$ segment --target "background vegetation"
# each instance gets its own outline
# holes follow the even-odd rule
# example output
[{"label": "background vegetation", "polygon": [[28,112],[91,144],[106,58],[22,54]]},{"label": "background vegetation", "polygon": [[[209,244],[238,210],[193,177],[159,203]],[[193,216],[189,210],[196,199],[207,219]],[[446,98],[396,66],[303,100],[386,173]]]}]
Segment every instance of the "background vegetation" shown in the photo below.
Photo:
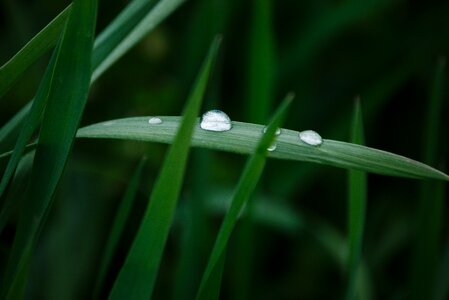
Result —
[{"label": "background vegetation", "polygon": [[[445,1],[368,0],[272,1],[190,0],[182,5],[101,76],[91,87],[80,126],[118,118],[155,115],[181,115],[214,36],[221,32],[223,40],[212,71],[201,111],[219,107],[235,121],[267,124],[286,92],[296,92],[283,127],[295,130],[315,129],[326,139],[361,142],[361,122],[353,121],[355,97],[359,96],[366,145],[422,161],[444,172],[447,156],[448,81],[444,65],[449,48],[449,3]],[[229,243],[224,266],[220,299],[338,299],[347,295],[348,279],[348,171],[318,164],[268,159],[264,172]],[[53,207],[33,252],[25,295],[31,299],[85,299],[91,296],[106,298],[124,261],[142,218],[168,147],[162,144],[122,140],[77,139],[54,197]],[[361,270],[356,277],[356,296],[362,299],[446,299],[449,287],[449,243],[444,184],[369,174]],[[245,165],[246,156],[192,147],[178,204],[153,293],[153,299],[191,299],[195,297],[226,207]],[[4,63],[69,4],[58,1],[7,0],[0,3],[0,64]],[[49,50],[0,99],[1,127],[35,95],[51,55]],[[4,276],[20,215],[28,208],[23,196],[28,176],[24,173],[23,184],[11,185],[0,203],[11,197],[17,202],[0,237],[0,264]],[[130,182],[137,165],[141,166],[133,182],[137,189],[134,203],[109,267],[102,276],[100,271],[105,249],[117,211],[123,211],[122,198],[134,198]],[[95,32],[100,33],[126,5],[127,1],[100,1]],[[97,287],[99,278],[104,279],[103,289]],[[351,228],[364,228],[355,221]],[[1,169],[5,169],[7,161],[1,160]]]}]

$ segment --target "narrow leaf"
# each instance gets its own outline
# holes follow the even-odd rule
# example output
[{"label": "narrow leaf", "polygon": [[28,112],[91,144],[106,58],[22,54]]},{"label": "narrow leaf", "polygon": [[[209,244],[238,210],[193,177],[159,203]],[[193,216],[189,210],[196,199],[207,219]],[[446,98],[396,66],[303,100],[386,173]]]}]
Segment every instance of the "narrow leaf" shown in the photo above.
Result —
[{"label": "narrow leaf", "polygon": [[105,248],[103,252],[94,290],[94,298],[98,298],[109,268],[128,219],[135,200],[139,185],[141,174],[145,163],[145,159],[142,159],[138,165],[129,183],[123,198],[117,210],[109,235]]},{"label": "narrow leaf", "polygon": [[190,146],[190,142],[206,87],[213,60],[218,50],[219,41],[217,38],[212,45],[210,51],[200,72],[199,76],[186,105],[183,119],[174,139],[173,144],[170,148],[150,198],[148,207],[125,262],[116,280],[110,295],[109,299],[147,299],[151,298],[163,252],[175,210],[183,179]]},{"label": "narrow leaf", "polygon": [[[362,249],[362,244],[364,228],[367,192],[367,177],[364,171],[350,170],[348,176],[349,174],[348,191],[349,189],[348,214],[348,242],[349,246],[348,257],[348,285],[346,297],[347,300],[355,299],[356,295],[356,291],[355,289],[358,278]],[[364,145],[364,132],[363,127],[362,112],[359,98],[356,101],[352,126],[352,132],[351,141],[356,144]]]},{"label": "narrow leaf", "polygon": [[15,287],[9,290],[9,296],[16,295],[15,288],[23,289],[21,285],[15,284],[16,280],[23,278],[29,261],[31,252],[51,207],[53,196],[67,161],[74,138],[87,98],[91,74],[91,59],[96,16],[97,1],[85,0],[78,0],[73,3],[72,10],[65,30],[61,40],[58,56],[54,61],[53,79],[48,90],[48,103],[46,107],[36,151],[28,194],[28,198],[34,200],[28,202],[21,218],[12,250],[13,255],[10,260],[12,285],[7,285],[6,288]]},{"label": "narrow leaf", "polygon": [[205,293],[210,289],[210,285],[216,284],[217,271],[215,269],[225,253],[226,246],[238,219],[239,215],[244,207],[257,184],[265,166],[266,158],[268,152],[267,148],[271,145],[274,139],[276,130],[281,126],[283,119],[292,100],[293,97],[290,93],[275,113],[266,131],[262,136],[247,163],[237,186],[228,212],[225,217],[216,239],[216,240],[200,285],[196,299],[205,299]]},{"label": "narrow leaf", "polygon": [[[299,132],[282,128],[282,133],[277,139],[277,149],[269,153],[269,157],[281,159],[303,161],[329,165],[347,169],[353,169],[385,175],[415,178],[424,178],[444,180],[449,180],[449,176],[429,166],[402,156],[379,150],[359,145],[337,141],[324,139],[321,146],[315,147],[305,144],[299,140]],[[81,138],[104,138],[148,141],[166,143],[172,143],[174,135],[179,125],[180,117],[160,117],[164,121],[158,128],[148,127],[148,117],[135,117],[108,121],[88,126],[79,130],[77,136]],[[192,138],[192,146],[243,154],[251,154],[254,150],[261,135],[264,126],[249,123],[233,122],[233,129],[220,135],[197,129]]]}]

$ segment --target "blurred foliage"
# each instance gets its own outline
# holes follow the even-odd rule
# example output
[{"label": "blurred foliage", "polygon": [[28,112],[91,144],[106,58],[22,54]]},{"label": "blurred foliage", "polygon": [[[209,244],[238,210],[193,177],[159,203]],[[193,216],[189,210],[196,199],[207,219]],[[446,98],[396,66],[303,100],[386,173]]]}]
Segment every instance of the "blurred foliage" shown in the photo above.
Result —
[{"label": "blurred foliage", "polygon": [[[425,113],[438,59],[449,55],[449,1],[353,0],[273,1],[269,6],[272,26],[274,65],[272,97],[279,100],[289,89],[297,93],[285,126],[296,130],[315,129],[325,138],[349,140],[354,95],[361,95],[367,145],[421,160],[424,156],[422,140],[427,121]],[[103,75],[92,88],[81,126],[122,117],[152,115],[179,115],[202,59],[214,34],[220,31],[224,37],[222,50],[203,109],[221,108],[234,120],[249,121],[247,100],[249,74],[258,74],[257,65],[250,64],[252,52],[258,53],[252,36],[251,15],[259,1],[219,0],[190,0]],[[130,246],[167,146],[127,141],[77,140],[52,212],[34,257],[27,294],[30,299],[84,299],[92,292],[99,261],[113,217],[137,161],[145,154],[148,159],[135,205],[105,284],[110,287]],[[343,170],[308,164],[269,160],[259,192],[272,200],[314,220],[305,229],[290,231],[267,224],[255,223],[252,250],[251,299],[335,299],[345,294],[346,275],[316,236],[324,225],[340,236],[346,236],[346,174]],[[419,185],[414,180],[368,175],[369,188],[363,254],[375,299],[407,299],[410,295],[411,250],[417,226],[416,216],[419,205]],[[5,0],[0,5],[0,63],[5,62],[69,3],[59,1]],[[194,149],[181,200],[181,208],[195,195],[206,201],[224,192],[215,185],[228,189],[236,185],[245,157],[231,154]],[[155,292],[155,299],[169,299],[172,295],[182,241],[191,216],[180,210],[165,252]],[[33,97],[48,60],[47,54],[28,71],[0,101],[0,122],[1,126]],[[231,299],[239,247],[235,238],[226,259],[222,291],[222,299]],[[444,170],[447,157],[448,101],[444,101],[441,110],[440,138],[433,166]],[[220,218],[208,212],[206,236],[199,239],[197,266],[204,267],[211,248],[211,238],[217,231]],[[101,31],[117,14],[128,1],[100,1],[97,32]],[[0,236],[0,265],[3,265],[14,234],[19,208]],[[448,245],[447,204],[442,215],[443,229],[439,238],[442,245]],[[192,284],[199,281],[202,270],[192,270]],[[448,81],[443,84],[443,97],[448,98]],[[260,62],[261,73],[266,69],[265,62]],[[199,163],[198,156],[207,159]]]}]

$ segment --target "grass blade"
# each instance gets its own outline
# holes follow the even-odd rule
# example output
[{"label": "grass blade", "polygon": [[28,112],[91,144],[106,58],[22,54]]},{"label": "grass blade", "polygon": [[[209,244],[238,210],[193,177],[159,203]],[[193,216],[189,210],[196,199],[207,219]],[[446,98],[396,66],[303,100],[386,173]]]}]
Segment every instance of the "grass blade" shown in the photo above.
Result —
[{"label": "grass blade", "polygon": [[193,90],[186,105],[183,119],[168,153],[151,195],[148,207],[143,220],[123,266],[114,285],[109,298],[114,299],[147,299],[151,298],[158,270],[176,206],[182,183],[189,150],[191,137],[193,132],[196,120],[204,94],[214,58],[218,50],[219,42],[217,38],[213,43]]},{"label": "grass blade", "polygon": [[53,80],[49,87],[48,94],[48,103],[45,110],[34,162],[28,197],[34,200],[27,203],[18,228],[12,251],[13,255],[10,262],[12,268],[11,277],[11,285],[5,285],[9,289],[8,296],[16,295],[15,287],[22,289],[20,284],[16,285],[16,280],[24,277],[33,247],[51,206],[54,193],[65,166],[87,98],[91,74],[91,59],[96,16],[97,1],[79,0],[73,3],[71,14],[61,40],[60,49],[54,63]]},{"label": "grass blade", "polygon": [[71,5],[69,5],[45,27],[37,34],[18,52],[8,61],[0,67],[0,99],[22,74],[45,53],[56,44],[59,37],[62,31],[71,9]]},{"label": "grass blade", "polygon": [[196,299],[206,299],[206,292],[210,291],[211,285],[216,285],[218,271],[216,269],[223,258],[228,241],[235,226],[240,213],[244,207],[256,186],[263,171],[265,165],[268,148],[271,144],[275,136],[275,132],[281,125],[285,114],[292,100],[293,96],[289,94],[274,115],[266,131],[259,140],[255,149],[248,161],[237,185],[229,210],[224,219],[218,234],[198,291]]},{"label": "grass blade", "polygon": [[[277,151],[270,152],[268,156],[273,158],[311,162],[349,169],[355,169],[368,172],[386,175],[413,178],[424,178],[444,180],[449,180],[449,176],[429,166],[402,156],[360,145],[325,139],[320,147],[313,147],[299,141],[297,131],[283,129],[281,134],[277,139]],[[85,127],[79,130],[77,136],[81,138],[106,138],[148,141],[166,143],[171,143],[180,122],[180,117],[160,117],[164,121],[158,128],[148,127],[148,117],[135,117],[99,123]],[[264,126],[249,123],[233,122],[233,129],[218,136],[202,130],[195,130],[192,140],[192,146],[250,155],[254,150],[261,135]]]},{"label": "grass blade", "polygon": [[111,230],[110,230],[108,239],[105,248],[103,252],[99,270],[94,290],[94,298],[96,299],[100,296],[100,292],[107,274],[109,268],[125,226],[134,203],[138,189],[141,175],[145,163],[145,159],[142,159],[138,165],[129,183],[123,198],[117,210]]},{"label": "grass blade", "polygon": [[[356,282],[358,279],[359,269],[362,251],[362,244],[366,210],[367,186],[367,176],[365,172],[361,171],[351,170],[348,175],[349,175],[348,190],[349,190],[348,213],[348,242],[349,246],[348,257],[348,285],[346,297],[347,300],[355,299],[356,295]],[[362,113],[359,98],[356,101],[352,127],[352,131],[351,142],[362,145],[364,144],[364,135]]]},{"label": "grass blade", "polygon": [[[427,182],[421,182],[420,199],[417,214],[417,232],[412,264],[411,291],[412,299],[431,299],[435,296],[437,276],[437,267],[439,263],[440,253],[440,246],[444,214],[444,202],[445,186],[439,182]],[[426,117],[425,121],[426,127],[424,131],[425,135],[423,143],[424,162],[434,165],[439,164],[439,144],[438,139],[440,132],[443,102],[443,92],[446,78],[445,73],[445,62],[442,58],[438,63],[430,92]]]}]

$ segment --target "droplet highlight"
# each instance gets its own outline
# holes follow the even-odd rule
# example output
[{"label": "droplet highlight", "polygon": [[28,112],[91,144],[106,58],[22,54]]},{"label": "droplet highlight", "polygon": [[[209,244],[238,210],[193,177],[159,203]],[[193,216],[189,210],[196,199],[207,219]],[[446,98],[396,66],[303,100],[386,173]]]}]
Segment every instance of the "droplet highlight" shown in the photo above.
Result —
[{"label": "droplet highlight", "polygon": [[156,117],[151,117],[148,121],[149,124],[154,125],[161,124],[162,122],[162,120],[160,118]]},{"label": "droplet highlight", "polygon": [[[275,132],[275,136],[279,136],[282,132],[281,128],[277,128]],[[269,127],[265,126],[262,131],[263,133],[267,133],[266,132],[268,128]]]},{"label": "droplet highlight", "polygon": [[219,132],[228,131],[232,128],[232,124],[230,119],[229,116],[225,113],[219,110],[210,110],[202,115],[201,121],[200,124],[200,128],[204,130],[211,131]]},{"label": "droplet highlight", "polygon": [[320,146],[323,142],[323,140],[321,136],[316,132],[312,130],[307,130],[299,133],[299,136],[300,140],[309,145],[316,146]]},{"label": "droplet highlight", "polygon": [[272,152],[276,150],[277,146],[276,142],[274,142],[266,149],[270,152]]}]

